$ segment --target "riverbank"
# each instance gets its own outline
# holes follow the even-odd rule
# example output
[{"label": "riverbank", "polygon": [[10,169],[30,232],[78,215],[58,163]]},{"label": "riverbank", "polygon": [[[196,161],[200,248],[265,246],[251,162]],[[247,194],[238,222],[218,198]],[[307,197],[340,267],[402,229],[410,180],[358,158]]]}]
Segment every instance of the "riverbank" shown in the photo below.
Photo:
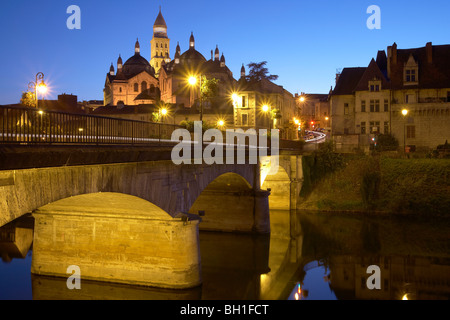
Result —
[{"label": "riverbank", "polygon": [[327,175],[315,183],[307,194],[302,194],[303,198],[298,210],[304,210],[334,212],[384,214],[416,214],[450,217],[450,159],[396,159],[380,156],[351,155],[344,157],[341,168]]}]

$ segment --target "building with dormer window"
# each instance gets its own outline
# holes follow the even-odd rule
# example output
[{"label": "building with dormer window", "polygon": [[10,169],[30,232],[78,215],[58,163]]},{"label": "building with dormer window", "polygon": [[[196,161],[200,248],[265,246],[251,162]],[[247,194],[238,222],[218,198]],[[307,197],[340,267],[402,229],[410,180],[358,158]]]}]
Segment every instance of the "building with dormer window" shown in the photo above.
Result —
[{"label": "building with dormer window", "polygon": [[[367,68],[344,68],[338,78],[330,99],[332,127],[332,134],[336,136],[357,136],[359,146],[368,146],[378,134],[391,134],[396,137],[401,147],[406,146],[410,150],[435,148],[450,138],[450,45],[434,46],[428,42],[425,47],[399,50],[395,43],[385,51],[379,51],[376,59],[372,60]],[[402,114],[402,110],[408,111],[406,116]]]}]

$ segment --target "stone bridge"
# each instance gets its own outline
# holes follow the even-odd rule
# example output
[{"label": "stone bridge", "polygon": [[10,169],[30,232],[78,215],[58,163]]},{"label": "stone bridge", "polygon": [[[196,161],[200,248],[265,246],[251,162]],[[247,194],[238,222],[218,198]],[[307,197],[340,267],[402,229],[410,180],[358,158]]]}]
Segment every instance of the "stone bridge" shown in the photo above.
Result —
[{"label": "stone bridge", "polygon": [[[218,218],[221,231],[256,231],[260,233],[268,232],[269,222],[268,211],[263,208],[264,213],[257,213],[258,206],[265,207],[266,190],[270,189],[269,204],[270,208],[282,210],[295,209],[302,182],[301,156],[279,155],[278,168],[275,175],[267,175],[271,165],[270,160],[256,165],[249,164],[175,165],[170,159],[170,152],[164,149],[152,150],[105,148],[81,148],[50,148],[44,151],[40,148],[3,150],[0,162],[0,208],[0,226],[52,202],[79,195],[110,192],[127,194],[146,200],[159,207],[173,217],[188,212],[195,214],[202,210],[206,214],[203,218],[205,228],[218,229],[207,220]],[[238,222],[248,216],[245,223]],[[219,196],[221,201],[212,200]]]},{"label": "stone bridge", "polygon": [[[82,267],[84,279],[174,288],[190,288],[201,284],[200,254],[198,245],[198,230],[268,234],[270,230],[269,208],[288,211],[295,209],[302,182],[301,157],[287,154],[276,157],[266,157],[256,164],[207,164],[176,165],[169,159],[170,149],[93,148],[65,148],[3,150],[0,166],[5,170],[0,171],[0,226],[32,211],[36,219],[33,249],[32,273],[42,275],[65,276],[67,266],[76,265]],[[275,167],[276,174],[267,174]]]}]

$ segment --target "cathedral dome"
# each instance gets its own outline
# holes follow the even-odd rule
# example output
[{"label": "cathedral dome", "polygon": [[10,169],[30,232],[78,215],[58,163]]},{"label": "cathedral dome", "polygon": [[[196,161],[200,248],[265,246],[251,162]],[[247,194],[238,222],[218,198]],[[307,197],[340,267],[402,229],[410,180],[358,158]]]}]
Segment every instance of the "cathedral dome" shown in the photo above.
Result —
[{"label": "cathedral dome", "polygon": [[127,60],[123,66],[123,73],[129,76],[131,76],[135,75],[144,71],[146,71],[153,75],[154,75],[154,70],[151,66],[149,62],[143,57],[140,54],[136,53],[136,54]]},{"label": "cathedral dome", "polygon": [[206,58],[199,52],[193,48],[191,47],[190,49],[183,53],[180,57],[180,61],[182,64],[195,65],[199,65],[205,62],[206,62]]}]

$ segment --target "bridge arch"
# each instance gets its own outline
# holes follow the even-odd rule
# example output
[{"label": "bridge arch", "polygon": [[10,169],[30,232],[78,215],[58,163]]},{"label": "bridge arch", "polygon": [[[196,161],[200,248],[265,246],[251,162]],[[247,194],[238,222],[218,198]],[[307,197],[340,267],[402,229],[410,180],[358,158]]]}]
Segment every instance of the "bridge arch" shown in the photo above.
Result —
[{"label": "bridge arch", "polygon": [[180,218],[173,218],[159,207],[142,198],[120,193],[100,192],[70,197],[53,202],[37,209],[33,214],[35,221],[32,265],[31,273],[41,275],[67,277],[69,267],[76,266],[81,274],[82,279],[169,288],[191,288],[201,284],[200,256],[198,238],[198,221],[186,221]]},{"label": "bridge arch", "polygon": [[254,229],[256,223],[255,218],[255,193],[250,182],[240,175],[232,172],[228,172],[217,177],[204,188],[193,204],[189,211],[191,214],[201,214],[202,218],[200,225],[200,230],[216,231],[243,232],[248,232]]}]

